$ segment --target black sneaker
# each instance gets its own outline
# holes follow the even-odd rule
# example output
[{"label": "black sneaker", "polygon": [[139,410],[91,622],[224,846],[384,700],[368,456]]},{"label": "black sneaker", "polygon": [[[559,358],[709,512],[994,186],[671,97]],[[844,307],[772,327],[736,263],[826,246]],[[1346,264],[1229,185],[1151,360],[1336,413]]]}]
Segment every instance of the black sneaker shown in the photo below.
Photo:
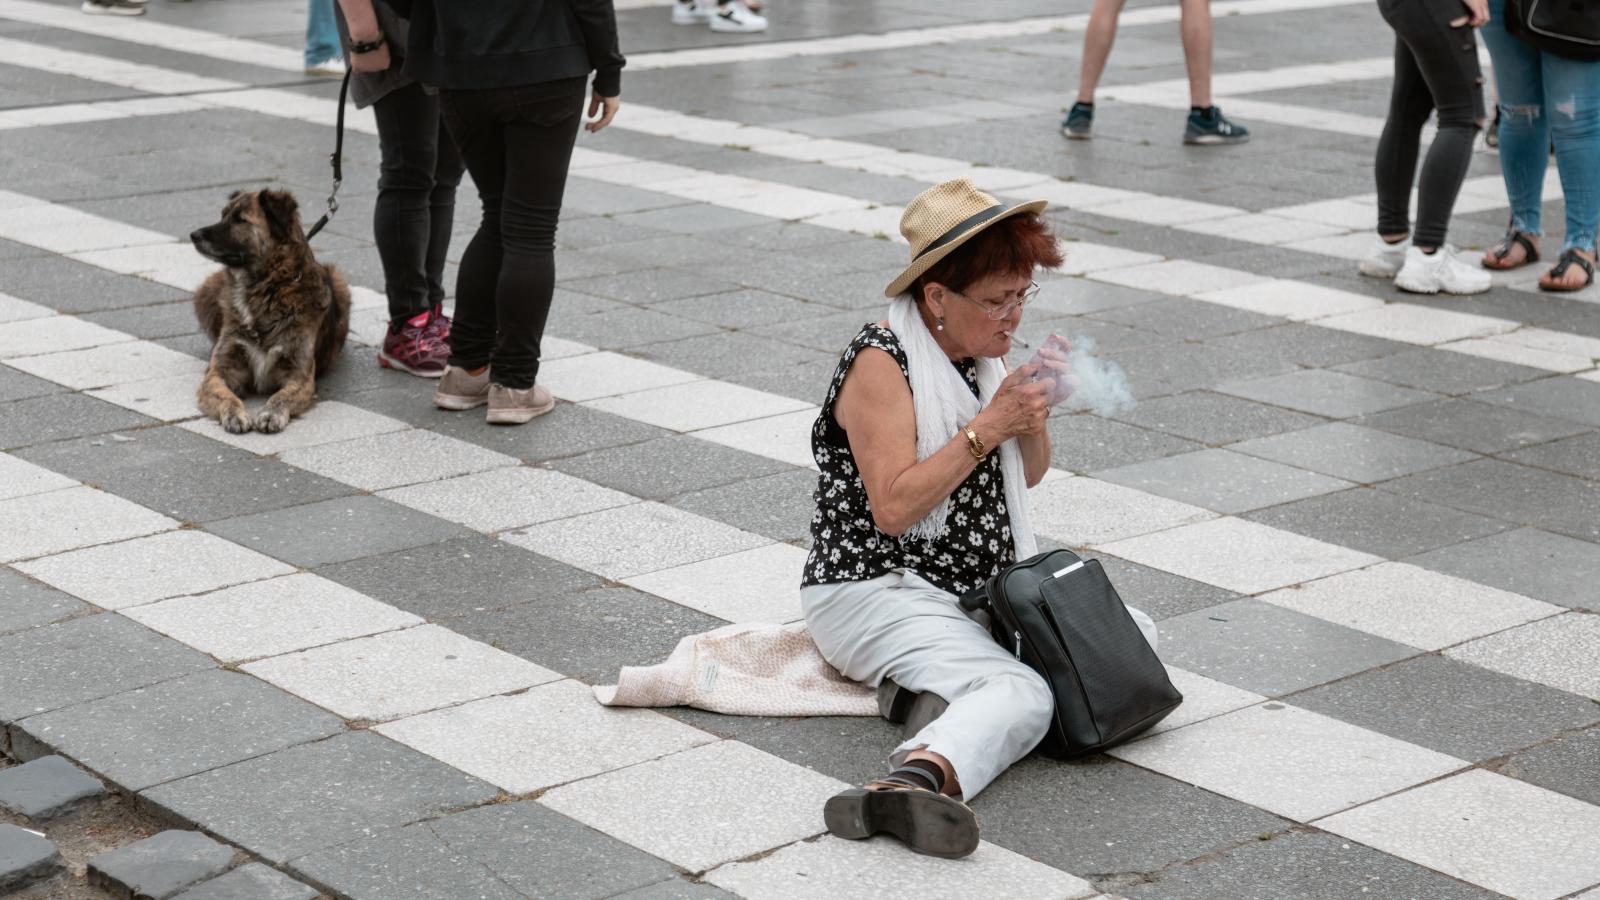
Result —
[{"label": "black sneaker", "polygon": [[1070,109],[1061,124],[1061,132],[1064,137],[1074,140],[1087,140],[1092,137],[1093,111],[1093,105],[1077,101]]},{"label": "black sneaker", "polygon": [[1249,140],[1249,130],[1227,119],[1215,105],[1204,111],[1191,110],[1188,117],[1183,142],[1186,144],[1201,145],[1239,144]]},{"label": "black sneaker", "polygon": [[977,848],[979,841],[979,825],[970,808],[955,798],[897,782],[881,780],[841,792],[827,801],[824,810],[825,823],[830,833],[842,839],[861,840],[880,832],[893,835],[917,853],[952,859],[967,856]]}]

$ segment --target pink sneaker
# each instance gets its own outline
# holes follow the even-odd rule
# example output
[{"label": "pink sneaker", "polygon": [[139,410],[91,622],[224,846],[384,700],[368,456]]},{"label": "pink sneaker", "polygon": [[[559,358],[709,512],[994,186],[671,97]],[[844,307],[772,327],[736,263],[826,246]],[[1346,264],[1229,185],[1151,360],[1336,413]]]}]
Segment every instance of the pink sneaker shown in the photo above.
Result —
[{"label": "pink sneaker", "polygon": [[448,340],[448,319],[435,309],[417,315],[409,319],[392,321],[378,356],[379,364],[386,368],[396,369],[426,378],[439,378],[443,374],[450,355]]}]

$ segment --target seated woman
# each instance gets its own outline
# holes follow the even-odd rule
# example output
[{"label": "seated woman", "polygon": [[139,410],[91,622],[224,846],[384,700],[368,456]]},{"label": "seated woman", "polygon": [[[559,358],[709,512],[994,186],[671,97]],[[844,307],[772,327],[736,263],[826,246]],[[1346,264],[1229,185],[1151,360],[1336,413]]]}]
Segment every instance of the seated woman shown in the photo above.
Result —
[{"label": "seated woman", "polygon": [[978,823],[965,802],[1038,743],[1047,730],[1054,700],[1043,678],[1002,648],[958,607],[958,596],[1035,550],[1025,493],[1050,467],[1050,442],[1045,426],[1054,377],[1065,374],[1064,360],[1054,354],[1045,369],[1033,363],[1008,373],[1004,363],[1026,303],[1035,296],[1034,270],[1063,262],[1056,239],[1039,216],[1044,200],[1008,207],[962,179],[932,187],[908,205],[900,226],[912,250],[912,263],[885,290],[892,301],[888,321],[865,326],[844,351],[813,431],[812,445],[820,476],[801,597],[807,626],[825,659],[847,677],[874,686],[886,681],[949,707],[893,751],[889,775],[830,798],[825,807],[826,827],[837,836],[860,840],[880,831],[893,834],[917,852],[954,858],[978,847]]}]

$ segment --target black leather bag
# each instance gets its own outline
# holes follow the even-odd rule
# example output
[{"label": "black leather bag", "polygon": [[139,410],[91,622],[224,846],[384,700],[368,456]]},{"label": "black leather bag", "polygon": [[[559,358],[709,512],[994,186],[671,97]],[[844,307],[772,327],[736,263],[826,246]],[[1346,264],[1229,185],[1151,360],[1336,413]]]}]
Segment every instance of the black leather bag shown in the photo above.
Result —
[{"label": "black leather bag", "polygon": [[989,612],[991,630],[998,643],[1046,678],[1055,699],[1054,721],[1037,749],[1050,757],[1067,758],[1101,751],[1131,738],[1157,724],[1183,700],[1096,559],[1083,560],[1069,550],[1055,550],[1016,563],[960,599],[964,610]]},{"label": "black leather bag", "polygon": [[1568,58],[1586,61],[1600,61],[1600,0],[1507,0],[1505,7],[1505,28],[1514,36],[1537,49]]}]

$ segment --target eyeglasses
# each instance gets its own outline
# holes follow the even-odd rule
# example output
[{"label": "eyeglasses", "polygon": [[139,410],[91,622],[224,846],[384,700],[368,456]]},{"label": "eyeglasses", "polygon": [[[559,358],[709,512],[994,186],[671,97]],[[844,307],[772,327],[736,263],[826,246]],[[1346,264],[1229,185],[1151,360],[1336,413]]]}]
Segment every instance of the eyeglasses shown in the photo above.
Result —
[{"label": "eyeglasses", "polygon": [[1012,309],[1021,307],[1038,297],[1041,288],[1035,281],[1014,299],[1009,301],[997,300],[976,300],[960,292],[952,290],[950,292],[984,310],[988,318],[992,320],[1001,320],[1010,313]]}]

